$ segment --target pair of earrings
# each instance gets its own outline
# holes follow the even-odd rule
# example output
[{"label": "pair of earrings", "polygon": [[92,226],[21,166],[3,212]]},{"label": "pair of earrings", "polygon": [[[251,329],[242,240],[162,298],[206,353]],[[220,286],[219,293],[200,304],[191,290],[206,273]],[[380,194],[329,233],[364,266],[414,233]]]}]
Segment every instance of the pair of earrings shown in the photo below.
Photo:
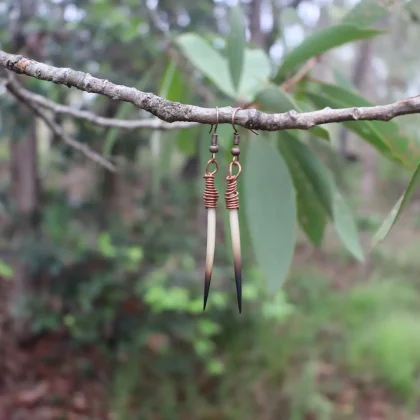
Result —
[{"label": "pair of earrings", "polygon": [[[232,244],[234,263],[234,269],[237,297],[238,308],[240,314],[242,309],[242,279],[240,234],[238,214],[239,204],[239,194],[237,190],[237,182],[242,170],[239,160],[240,151],[239,144],[240,136],[234,124],[235,113],[242,108],[236,108],[232,115],[232,126],[234,131],[233,146],[231,150],[232,156],[232,161],[229,166],[229,172],[226,178],[227,184],[225,195],[225,199],[226,209],[229,210],[229,216]],[[219,196],[214,183],[214,176],[218,170],[218,163],[214,156],[218,151],[217,138],[218,140],[217,130],[219,119],[219,111],[216,107],[216,126],[211,139],[211,143],[209,150],[212,155],[211,159],[207,163],[204,177],[205,181],[204,203],[207,210],[207,246],[205,272],[203,311],[205,310],[209,293],[213,266],[216,237],[216,209]],[[208,171],[212,164],[216,168],[212,171]],[[237,169],[235,174],[233,174],[235,166]]]}]

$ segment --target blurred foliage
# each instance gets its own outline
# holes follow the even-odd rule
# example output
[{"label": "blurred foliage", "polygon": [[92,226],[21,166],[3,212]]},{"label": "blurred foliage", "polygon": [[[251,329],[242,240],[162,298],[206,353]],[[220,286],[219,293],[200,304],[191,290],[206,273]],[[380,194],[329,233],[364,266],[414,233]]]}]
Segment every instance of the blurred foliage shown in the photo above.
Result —
[{"label": "blurred foliage", "polygon": [[[357,168],[345,167],[336,155],[334,127],[316,127],[305,132],[288,130],[274,135],[261,132],[257,141],[247,130],[241,130],[243,174],[240,180],[241,221],[244,269],[244,310],[240,317],[236,310],[226,215],[220,217],[213,283],[207,311],[202,313],[202,286],[205,233],[202,214],[202,170],[208,158],[208,126],[174,132],[122,131],[97,127],[60,115],[59,122],[81,142],[86,142],[122,164],[122,172],[114,176],[82,161],[78,155],[37,127],[42,195],[42,224],[36,231],[20,236],[2,223],[1,247],[18,257],[0,256],[0,278],[12,285],[16,260],[30,269],[32,294],[15,304],[14,315],[31,319],[31,331],[38,336],[63,332],[72,347],[96,346],[111,362],[111,377],[107,383],[110,408],[117,418],[202,418],[333,419],[356,418],[356,397],[341,405],[340,397],[382,385],[410,409],[418,402],[419,334],[416,323],[419,313],[417,245],[401,254],[385,248],[374,249],[367,259],[375,268],[366,283],[346,284],[356,260],[364,260],[365,236],[379,230],[380,240],[386,237],[414,192],[420,149],[412,130],[402,131],[398,122],[351,122],[343,125],[380,153],[379,175],[387,187],[408,182],[407,169],[416,175],[383,226],[380,213],[352,216],[358,199],[353,190],[361,178]],[[389,18],[393,26],[405,25],[418,6],[412,3],[365,1],[352,6],[314,2],[319,18],[315,25],[305,18],[302,7],[292,8],[284,2],[266,2],[272,9],[272,30],[259,45],[249,33],[254,1],[244,1],[233,7],[222,1],[186,1],[37,0],[31,15],[23,20],[22,1],[0,1],[0,48],[30,55],[58,66],[71,67],[177,101],[211,107],[231,105],[255,107],[265,112],[310,111],[324,106],[339,107],[372,106],[349,80],[348,63],[338,51],[353,51],[355,41],[374,38],[379,51],[392,30],[377,29]],[[25,87],[48,98],[109,117],[132,119],[146,116],[131,105],[29,79]],[[21,138],[28,129],[28,115],[1,91],[1,162],[10,157],[6,145]],[[289,78],[322,53],[332,77],[321,81],[309,73],[288,87]],[[219,127],[220,174],[226,173],[230,158],[232,127],[228,124]],[[2,182],[1,209],[20,223],[8,182]],[[328,249],[318,258],[300,256],[307,239],[313,247]],[[288,32],[300,28],[302,42],[292,46]],[[13,51],[18,34],[26,39],[19,51]],[[224,190],[223,175],[217,180],[219,192]]]}]

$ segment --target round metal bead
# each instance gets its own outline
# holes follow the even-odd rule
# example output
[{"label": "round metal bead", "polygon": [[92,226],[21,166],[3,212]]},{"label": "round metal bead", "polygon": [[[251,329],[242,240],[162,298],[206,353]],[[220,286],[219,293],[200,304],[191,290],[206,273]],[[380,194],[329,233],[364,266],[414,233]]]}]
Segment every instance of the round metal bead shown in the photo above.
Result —
[{"label": "round metal bead", "polygon": [[210,145],[209,150],[212,153],[217,153],[218,151],[218,145]]},{"label": "round metal bead", "polygon": [[237,146],[236,146],[232,148],[231,151],[231,152],[233,156],[239,156],[240,154],[240,148]]}]

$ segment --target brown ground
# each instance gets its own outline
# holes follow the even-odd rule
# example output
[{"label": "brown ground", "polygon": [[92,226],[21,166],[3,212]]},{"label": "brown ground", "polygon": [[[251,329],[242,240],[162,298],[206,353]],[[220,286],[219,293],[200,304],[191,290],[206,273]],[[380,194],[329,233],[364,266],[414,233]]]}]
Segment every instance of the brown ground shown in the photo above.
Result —
[{"label": "brown ground", "polygon": [[[106,384],[109,379],[109,368],[105,358],[95,348],[76,349],[71,347],[65,334],[44,335],[24,346],[15,345],[0,309],[0,420],[111,420],[112,416],[107,411],[107,393]],[[395,406],[387,392],[380,386],[367,388],[363,383],[356,383],[350,379],[337,366],[320,363],[317,367],[319,383],[340,382],[340,392],[325,393],[334,402],[337,412],[341,415],[336,419],[377,420],[414,420],[403,415]],[[329,257],[325,251],[315,250],[305,245],[299,245],[295,257],[295,265],[315,266],[331,278],[335,287],[343,290],[367,277],[366,269],[350,260],[342,261]],[[0,308],[6,308],[7,296],[10,280],[0,279]],[[87,375],[83,366],[90,366],[93,374]],[[307,416],[307,420],[315,420],[316,417]],[[413,231],[410,227],[410,237],[413,238]],[[261,419],[272,419],[262,415]],[[329,246],[335,247],[334,241]]]}]

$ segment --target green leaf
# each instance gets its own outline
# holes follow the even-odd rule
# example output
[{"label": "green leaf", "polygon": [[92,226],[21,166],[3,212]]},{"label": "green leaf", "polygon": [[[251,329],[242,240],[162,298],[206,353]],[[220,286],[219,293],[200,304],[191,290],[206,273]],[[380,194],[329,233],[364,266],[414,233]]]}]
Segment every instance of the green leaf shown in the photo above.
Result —
[{"label": "green leaf", "polygon": [[386,6],[378,0],[363,0],[357,4],[346,14],[342,20],[343,24],[353,24],[359,26],[367,26],[386,17],[390,10],[391,6]]},{"label": "green leaf", "polygon": [[143,258],[144,254],[143,255],[143,250],[141,247],[137,246],[131,246],[133,247],[129,247],[126,251],[127,256],[129,260],[135,263],[139,263]]},{"label": "green leaf", "polygon": [[[368,121],[350,121],[341,123],[352,131],[359,135],[361,138],[365,139],[385,155],[392,158],[391,151],[387,145],[385,140],[377,130],[372,126],[372,122]],[[337,98],[331,97],[325,95],[307,92],[306,95],[314,104],[320,108],[328,107],[335,108],[343,108],[348,107],[348,104],[340,103]]]},{"label": "green leaf", "polygon": [[218,141],[219,147],[223,150],[230,150],[233,144],[233,133],[232,126],[228,124],[223,124],[218,126]]},{"label": "green leaf", "polygon": [[[351,130],[355,132],[362,138],[369,142],[386,156],[391,159],[410,170],[415,170],[420,159],[420,142],[416,139],[405,134],[396,122],[392,121],[385,122],[379,121],[353,121],[342,123]],[[316,84],[312,84],[312,88],[321,92],[321,94],[305,92],[305,94],[316,106],[321,107],[329,106],[333,108],[360,107],[368,107],[374,105],[353,91],[339,86],[322,83]]]},{"label": "green leaf", "polygon": [[[152,176],[152,191],[156,198],[159,191],[163,177],[165,176],[167,171],[170,170],[170,162],[175,143],[179,133],[177,132],[173,132],[165,133],[159,130],[154,130],[149,140],[152,154],[152,158],[154,166]],[[174,62],[170,61],[165,72],[158,92],[159,96],[166,98],[172,101],[181,101],[185,91],[183,78],[181,73]],[[163,146],[164,141],[166,144]]]},{"label": "green leaf", "polygon": [[243,166],[245,199],[244,204],[249,231],[257,261],[268,283],[270,291],[276,291],[280,288],[290,269],[296,238],[296,208],[295,193],[292,180],[287,167],[283,159],[276,149],[269,144],[268,139],[263,138],[257,141],[251,140],[248,148]]},{"label": "green leaf", "polygon": [[177,138],[177,147],[185,156],[189,157],[193,156],[196,152],[197,146],[197,141],[194,139],[197,139],[199,135],[199,127],[191,127],[193,128],[184,129],[180,130],[179,134]]},{"label": "green leaf", "polygon": [[372,240],[372,247],[377,245],[380,242],[384,240],[391,230],[401,215],[404,209],[412,197],[414,192],[420,181],[420,163],[416,169],[405,192],[400,198],[394,206],[391,211],[386,218],[381,226],[375,234]]},{"label": "green leaf", "polygon": [[112,243],[111,237],[109,233],[108,232],[104,232],[99,235],[98,240],[98,250],[106,257],[112,258],[116,256],[117,254],[117,250]]},{"label": "green leaf", "polygon": [[2,277],[6,279],[11,279],[13,275],[13,268],[8,264],[2,260],[0,258],[0,277]]},{"label": "green leaf", "polygon": [[244,55],[244,60],[239,84],[238,93],[232,83],[227,60],[206,41],[197,34],[188,33],[182,35],[177,38],[177,42],[187,59],[202,73],[211,80],[218,89],[226,95],[233,99],[243,99],[247,101],[252,100],[256,93],[263,88],[267,82],[271,72],[270,63],[268,56],[263,50],[255,49],[246,49]]},{"label": "green leaf", "polygon": [[259,92],[255,99],[255,101],[259,103],[264,111],[278,113],[282,113],[287,112],[291,110],[297,110],[298,107],[291,96],[285,92],[279,87],[275,85],[270,85]]},{"label": "green leaf", "polygon": [[178,37],[176,41],[180,47],[183,53],[192,64],[218,87],[223,93],[232,98],[235,98],[235,90],[232,84],[227,63],[223,56],[206,41],[198,35],[193,33],[187,33]]},{"label": "green leaf", "polygon": [[301,44],[286,55],[281,66],[278,71],[274,79],[276,83],[281,83],[287,74],[311,58],[322,54],[334,48],[350,42],[356,41],[362,39],[370,38],[379,34],[383,33],[383,31],[369,28],[361,28],[355,25],[339,24],[341,25],[332,26],[318,31],[305,39]]},{"label": "green leaf", "polygon": [[337,85],[343,88],[349,89],[350,90],[354,90],[355,88],[354,83],[341,72],[340,71],[335,69],[336,70],[333,70],[334,79]]},{"label": "green leaf", "polygon": [[[194,93],[192,84],[185,80],[182,73],[178,68],[173,76],[172,81],[167,93],[167,99],[177,102],[190,103]],[[190,128],[178,130],[176,135],[170,138],[169,141],[174,141],[177,145],[178,150],[186,156],[192,156],[196,153],[197,142],[196,140],[199,135],[199,126]],[[165,139],[165,146],[168,146],[168,144]]]},{"label": "green leaf", "polygon": [[298,219],[301,227],[313,244],[317,246],[321,244],[325,230],[327,214],[325,208],[320,201],[316,189],[305,171],[302,170],[301,162],[289,147],[290,142],[299,140],[297,138],[284,132],[280,132],[279,135],[278,147],[283,157],[287,164],[292,177],[295,189],[298,209]]},{"label": "green leaf", "polygon": [[242,99],[248,101],[252,101],[255,96],[268,82],[271,72],[271,66],[270,61],[266,53],[260,49],[246,49],[244,65],[238,93],[238,99]]},{"label": "green leaf", "polygon": [[302,171],[308,180],[312,183],[312,187],[320,202],[329,216],[333,221],[338,235],[345,246],[359,261],[363,261],[363,251],[359,239],[356,224],[351,211],[338,189],[336,183],[329,170],[309,147],[285,131],[281,136],[279,141],[285,142],[288,147],[300,164]]},{"label": "green leaf", "polygon": [[[118,134],[120,133],[120,129],[116,128],[111,128],[108,132],[105,138],[103,150],[103,155],[106,157],[112,156],[111,155],[114,147],[116,143]],[[117,119],[126,119],[132,108],[131,104],[127,102],[120,102],[118,110],[116,116]]]},{"label": "green leaf", "polygon": [[241,6],[238,5],[231,8],[229,16],[230,32],[227,41],[227,51],[230,74],[234,88],[237,90],[241,79],[241,76],[244,63],[244,54],[246,41],[245,34],[245,17]]},{"label": "green leaf", "polygon": [[183,78],[181,73],[174,62],[170,61],[166,69],[165,73],[163,77],[159,91],[159,95],[171,101],[179,101],[182,96],[183,96],[184,84]]},{"label": "green leaf", "polygon": [[202,318],[204,319],[199,320],[198,323],[198,329],[201,334],[205,336],[212,336],[216,334],[220,331],[220,325],[217,323],[208,319]]},{"label": "green leaf", "polygon": [[[279,87],[275,85],[270,85],[259,92],[255,99],[255,101],[261,105],[263,110],[267,112],[280,113],[287,112],[291,110],[295,110],[299,112],[303,112],[301,108],[294,100],[290,95],[285,92]],[[307,131],[311,132],[314,135],[322,138],[329,141],[329,132],[325,129],[318,126]]]},{"label": "green leaf", "polygon": [[352,212],[345,200],[334,184],[335,187],[333,193],[333,210],[334,224],[338,235],[346,247],[353,255],[357,259],[363,263],[364,260],[363,250],[361,246],[357,228]]}]

